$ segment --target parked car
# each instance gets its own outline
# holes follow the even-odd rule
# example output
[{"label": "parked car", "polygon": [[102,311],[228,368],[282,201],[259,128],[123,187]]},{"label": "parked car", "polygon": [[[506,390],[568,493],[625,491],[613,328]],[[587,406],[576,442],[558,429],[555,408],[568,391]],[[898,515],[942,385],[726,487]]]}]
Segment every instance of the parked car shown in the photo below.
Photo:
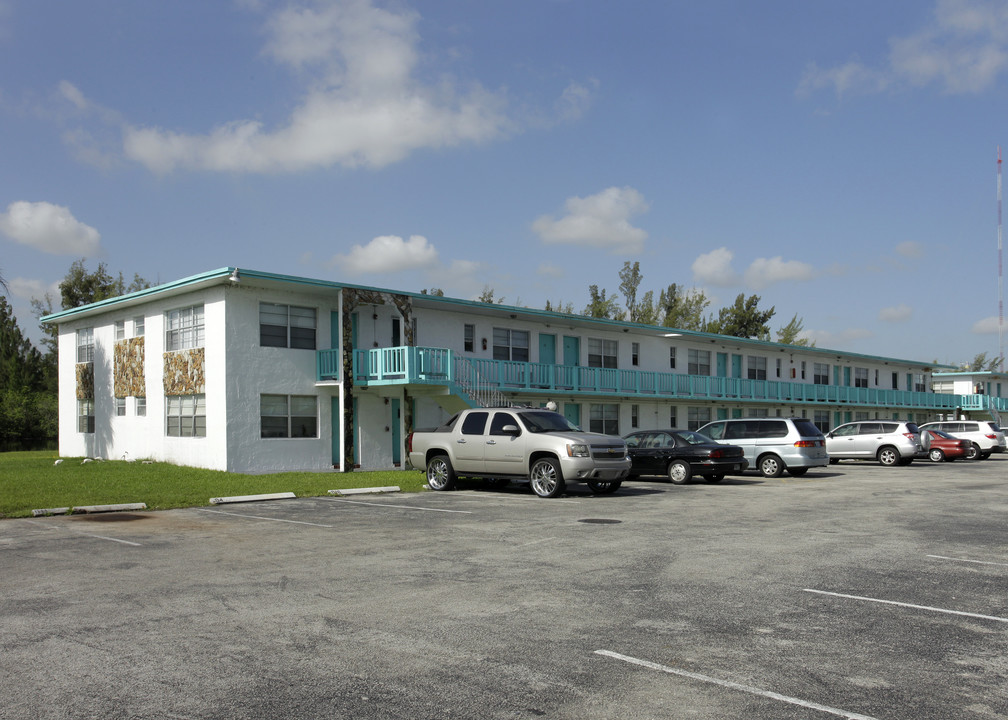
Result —
[{"label": "parked car", "polygon": [[899,464],[906,465],[911,463],[917,456],[924,457],[925,453],[920,440],[919,428],[915,423],[904,421],[893,421],[874,420],[847,423],[836,427],[826,435],[826,449],[832,461],[848,459],[876,460],[883,465],[890,466]]},{"label": "parked car", "polygon": [[954,437],[940,430],[932,429],[925,429],[922,426],[920,434],[922,445],[932,462],[952,461],[962,458],[966,458],[973,447],[970,441]]},{"label": "parked car", "polygon": [[631,460],[630,476],[666,476],[673,484],[685,484],[695,475],[703,476],[710,483],[720,482],[727,474],[742,473],[748,466],[742,447],[735,445],[723,445],[700,433],[686,430],[671,429],[667,430],[641,431],[625,435],[628,454]]},{"label": "parked car", "polygon": [[713,421],[701,427],[696,431],[722,444],[733,444],[741,446],[750,468],[758,469],[764,477],[779,477],[785,470],[794,476],[804,475],[809,468],[828,466],[829,460],[822,432],[807,418],[746,418]]},{"label": "parked car", "polygon": [[958,438],[969,440],[971,445],[968,459],[986,459],[993,453],[1002,453],[1006,451],[1006,440],[1004,432],[996,423],[990,421],[976,420],[956,420],[954,421],[937,421],[926,423],[920,426],[920,430],[939,430]]}]

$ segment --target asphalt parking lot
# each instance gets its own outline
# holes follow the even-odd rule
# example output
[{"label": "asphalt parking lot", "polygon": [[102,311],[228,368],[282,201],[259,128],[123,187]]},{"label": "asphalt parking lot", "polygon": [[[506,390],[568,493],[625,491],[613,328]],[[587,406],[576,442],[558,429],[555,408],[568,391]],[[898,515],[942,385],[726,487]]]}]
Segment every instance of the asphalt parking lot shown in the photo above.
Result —
[{"label": "asphalt parking lot", "polygon": [[1008,718],[1008,456],[981,462],[884,468],[874,464],[843,463],[796,478],[764,479],[753,473],[715,485],[638,481],[611,496],[595,496],[574,486],[565,497],[543,501],[524,486],[492,491],[474,482],[455,492],[302,499],[166,511],[0,521],[0,683],[4,718],[755,718],[874,718],[889,720]]}]

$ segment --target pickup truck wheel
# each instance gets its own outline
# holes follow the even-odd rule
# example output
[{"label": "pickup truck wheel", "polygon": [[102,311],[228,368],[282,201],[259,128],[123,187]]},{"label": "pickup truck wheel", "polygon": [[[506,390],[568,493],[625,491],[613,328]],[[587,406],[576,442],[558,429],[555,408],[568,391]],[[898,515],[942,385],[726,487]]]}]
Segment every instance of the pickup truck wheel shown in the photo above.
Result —
[{"label": "pickup truck wheel", "polygon": [[563,476],[557,461],[550,458],[541,458],[533,463],[529,473],[530,483],[534,492],[539,496],[545,498],[552,498],[562,493],[565,488]]},{"label": "pickup truck wheel", "polygon": [[622,484],[622,480],[616,480],[614,481],[588,481],[588,485],[592,492],[596,494],[610,494],[616,492]]},{"label": "pickup truck wheel", "polygon": [[427,465],[427,469],[426,474],[429,487],[434,490],[449,490],[453,489],[455,485],[456,477],[454,470],[448,457],[444,455],[438,455],[431,458]]}]

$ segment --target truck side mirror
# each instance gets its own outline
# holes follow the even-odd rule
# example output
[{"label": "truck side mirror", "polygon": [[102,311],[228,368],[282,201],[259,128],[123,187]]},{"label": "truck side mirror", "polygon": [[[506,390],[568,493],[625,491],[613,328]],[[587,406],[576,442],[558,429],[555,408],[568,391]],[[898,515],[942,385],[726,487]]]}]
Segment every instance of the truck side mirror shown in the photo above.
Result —
[{"label": "truck side mirror", "polygon": [[502,427],[502,432],[507,435],[516,436],[520,435],[520,430],[517,425],[509,424]]}]

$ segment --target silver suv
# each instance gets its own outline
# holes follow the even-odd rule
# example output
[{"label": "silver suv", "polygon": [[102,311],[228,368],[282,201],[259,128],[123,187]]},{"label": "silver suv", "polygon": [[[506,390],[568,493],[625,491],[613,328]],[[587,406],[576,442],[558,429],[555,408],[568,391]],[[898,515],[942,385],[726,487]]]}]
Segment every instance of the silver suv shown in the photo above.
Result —
[{"label": "silver suv", "polygon": [[858,459],[877,460],[880,464],[890,466],[899,464],[904,465],[910,464],[914,458],[925,454],[920,439],[920,430],[915,423],[904,421],[871,420],[847,423],[836,427],[826,435],[826,448],[832,463],[842,459]]},{"label": "silver suv", "polygon": [[967,456],[968,459],[986,459],[993,453],[1002,453],[1006,451],[1006,441],[1004,431],[995,423],[990,421],[976,420],[957,420],[953,421],[935,421],[920,426],[920,430],[941,430],[957,438],[964,439],[970,441],[971,447]]},{"label": "silver suv", "polygon": [[812,467],[826,467],[829,462],[822,433],[810,420],[803,418],[747,418],[712,421],[696,431],[721,443],[741,446],[750,468],[758,469],[764,477],[779,477],[785,469],[793,476],[802,476]]}]

